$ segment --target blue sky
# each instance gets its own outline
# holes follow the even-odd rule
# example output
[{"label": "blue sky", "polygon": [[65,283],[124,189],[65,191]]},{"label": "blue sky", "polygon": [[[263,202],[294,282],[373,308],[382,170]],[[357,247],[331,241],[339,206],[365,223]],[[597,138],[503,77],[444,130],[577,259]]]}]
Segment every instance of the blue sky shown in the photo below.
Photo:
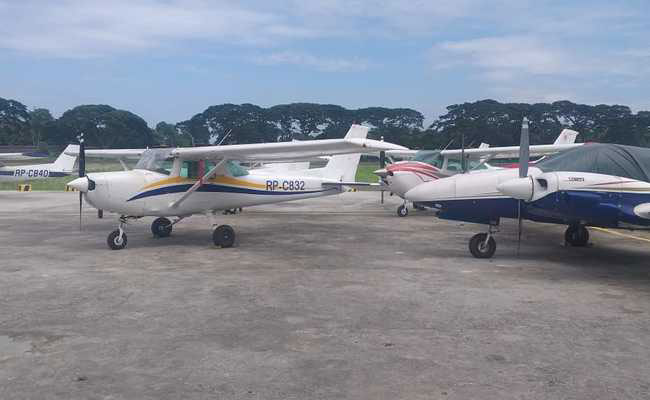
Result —
[{"label": "blue sky", "polygon": [[375,106],[416,108],[430,120],[444,112],[445,105],[488,98],[504,101],[531,102],[565,100],[590,104],[627,104],[635,110],[650,110],[650,1],[535,1],[519,0],[391,1],[362,0],[300,1],[114,0],[0,1],[0,97],[17,99],[31,107],[48,107],[56,116],[78,104],[106,104],[136,112],[152,125],[159,121],[178,122],[204,110],[208,105],[248,102],[265,106],[293,102],[335,103],[352,108]]}]

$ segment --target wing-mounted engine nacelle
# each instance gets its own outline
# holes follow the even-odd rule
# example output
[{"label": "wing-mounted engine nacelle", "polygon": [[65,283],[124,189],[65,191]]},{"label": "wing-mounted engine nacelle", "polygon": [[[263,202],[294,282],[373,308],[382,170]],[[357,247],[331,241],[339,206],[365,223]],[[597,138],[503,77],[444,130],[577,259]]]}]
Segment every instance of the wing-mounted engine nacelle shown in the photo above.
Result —
[{"label": "wing-mounted engine nacelle", "polygon": [[558,176],[554,173],[536,173],[523,178],[510,179],[500,183],[497,186],[497,190],[504,195],[520,200],[531,202],[542,198],[549,194],[558,190]]}]

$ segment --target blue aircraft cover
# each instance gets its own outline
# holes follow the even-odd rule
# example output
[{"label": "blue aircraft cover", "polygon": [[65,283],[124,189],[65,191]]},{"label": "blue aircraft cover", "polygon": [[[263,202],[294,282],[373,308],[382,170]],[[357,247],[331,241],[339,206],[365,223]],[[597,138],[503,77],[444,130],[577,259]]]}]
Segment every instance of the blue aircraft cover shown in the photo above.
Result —
[{"label": "blue aircraft cover", "polygon": [[539,162],[536,166],[545,172],[560,171],[597,173],[629,178],[646,182],[650,182],[650,149],[638,147],[613,144],[586,144],[579,147],[559,153]]}]

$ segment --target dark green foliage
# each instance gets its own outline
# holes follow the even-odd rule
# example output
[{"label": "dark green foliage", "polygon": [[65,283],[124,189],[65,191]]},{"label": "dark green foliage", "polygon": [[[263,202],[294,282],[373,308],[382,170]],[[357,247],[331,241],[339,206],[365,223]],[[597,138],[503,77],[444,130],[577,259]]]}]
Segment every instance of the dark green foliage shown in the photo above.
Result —
[{"label": "dark green foliage", "polygon": [[0,144],[29,145],[49,144],[64,145],[75,141],[80,131],[85,133],[89,146],[104,148],[142,147],[159,145],[176,146],[191,146],[193,138],[196,144],[218,143],[230,132],[225,144],[336,138],[343,137],[352,123],[361,123],[372,127],[369,136],[414,148],[442,148],[451,143],[451,147],[458,148],[464,135],[466,147],[477,147],[482,141],[494,146],[518,144],[521,122],[524,115],[530,119],[531,144],[552,143],[564,127],[580,131],[579,141],[607,142],[650,147],[650,111],[643,111],[633,114],[627,105],[586,105],[563,101],[551,103],[500,103],[492,99],[447,106],[447,112],[432,123],[427,129],[423,128],[423,114],[411,109],[395,109],[375,107],[352,110],[335,105],[304,103],[286,104],[265,108],[250,104],[227,104],[212,106],[188,120],[175,124],[160,122],[153,131],[144,120],[135,114],[106,105],[82,105],[67,111],[58,119],[53,119],[47,109],[36,109],[30,112],[20,102],[0,98]]},{"label": "dark green foliage", "polygon": [[107,105],[82,105],[67,111],[57,120],[55,126],[46,130],[46,139],[51,144],[63,144],[75,142],[78,134],[83,132],[85,136],[87,145],[91,147],[108,148],[138,148],[150,146],[157,144],[153,132],[142,118],[130,112],[116,109]]},{"label": "dark green foliage", "polygon": [[294,139],[329,138],[339,138],[344,136],[352,123],[365,123],[375,127],[373,136],[386,136],[386,140],[419,131],[422,127],[423,117],[418,111],[408,109],[369,108],[354,110],[349,110],[336,105],[325,105],[306,103],[294,103],[264,108],[250,104],[235,105],[227,104],[210,107],[190,120],[179,123],[178,127],[184,132],[191,134],[199,142],[219,142],[227,132],[232,131],[226,143],[243,143],[285,141]]},{"label": "dark green foliage", "polygon": [[39,146],[42,138],[44,137],[46,130],[50,128],[55,122],[49,110],[43,108],[39,108],[29,112],[31,125],[32,137],[32,141],[34,146]]},{"label": "dark green foliage", "polygon": [[17,101],[8,99],[0,98],[0,145],[32,145],[32,139],[30,121],[30,116],[25,105]]}]

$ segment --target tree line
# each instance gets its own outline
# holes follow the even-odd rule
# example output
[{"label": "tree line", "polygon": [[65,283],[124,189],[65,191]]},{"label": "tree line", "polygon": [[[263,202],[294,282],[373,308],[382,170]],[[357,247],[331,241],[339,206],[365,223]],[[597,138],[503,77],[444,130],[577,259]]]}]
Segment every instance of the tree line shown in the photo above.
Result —
[{"label": "tree line", "polygon": [[608,142],[650,147],[650,111],[633,113],[629,107],[620,105],[586,105],[563,101],[548,103],[503,103],[493,100],[485,100],[448,106],[445,113],[425,127],[423,114],[413,109],[373,107],[351,110],[337,105],[296,103],[263,108],[252,104],[225,104],[212,106],[188,120],[175,123],[161,122],[151,129],[143,119],[130,111],[116,109],[108,105],[81,105],[66,111],[57,119],[45,108],[30,109],[19,101],[0,98],[0,145],[64,145],[75,141],[78,134],[83,131],[89,146],[100,148],[126,148],[162,146],[185,146],[221,143],[227,144],[319,139],[343,137],[353,122],[371,126],[370,137],[379,138],[413,148],[433,149],[448,146],[459,147],[462,141],[469,147],[485,142],[494,146],[518,144],[521,121],[525,115],[530,120],[531,140],[533,144],[551,143],[564,127],[580,131],[579,141]]}]

